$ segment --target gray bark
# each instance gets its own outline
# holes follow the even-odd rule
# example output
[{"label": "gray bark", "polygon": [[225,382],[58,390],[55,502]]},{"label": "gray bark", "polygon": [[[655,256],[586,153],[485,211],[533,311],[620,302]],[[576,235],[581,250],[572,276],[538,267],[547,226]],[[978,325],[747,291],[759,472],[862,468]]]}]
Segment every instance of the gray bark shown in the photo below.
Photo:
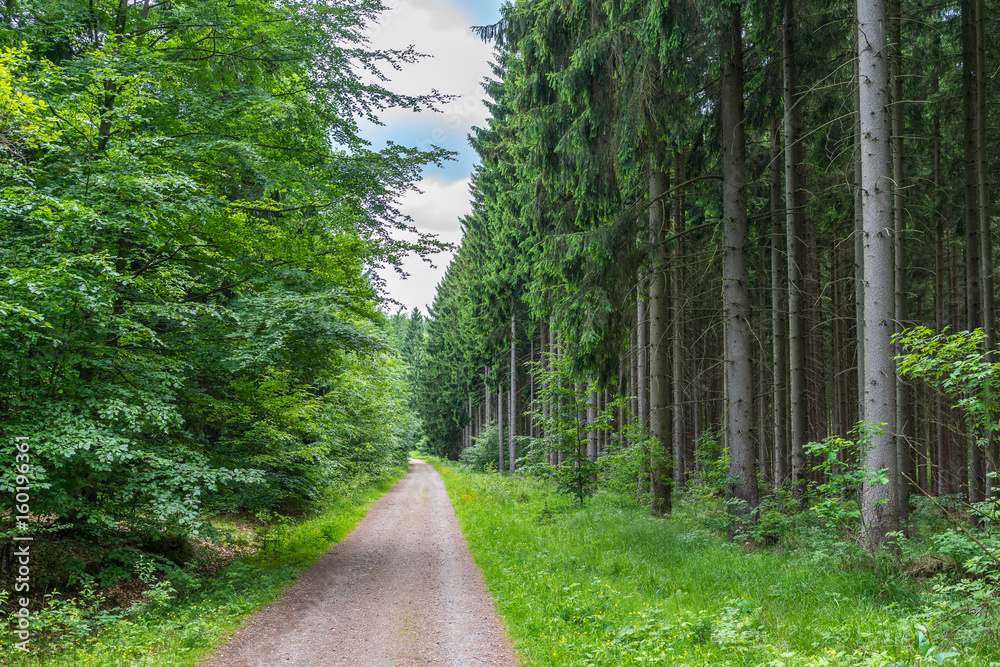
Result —
[{"label": "gray bark", "polygon": [[[634,426],[638,424],[639,414],[638,407],[639,403],[638,392],[638,333],[638,326],[630,331],[629,348],[630,352],[628,360],[629,374],[628,394],[630,397],[629,405],[630,419],[630,423]],[[631,446],[636,443],[630,441],[627,445]]]},{"label": "gray bark", "polygon": [[599,447],[598,440],[598,433],[594,425],[597,421],[598,401],[598,397],[594,380],[590,379],[586,385],[587,417],[588,436],[587,437],[587,453],[588,457],[592,462],[597,460]]},{"label": "gray bark", "polygon": [[637,303],[637,375],[638,417],[643,433],[649,428],[649,391],[648,387],[649,369],[648,324],[644,281],[640,279]]},{"label": "gray bark", "polygon": [[[981,249],[983,302],[983,327],[986,339],[986,348],[989,360],[995,361],[996,342],[995,337],[993,259],[991,223],[991,203],[989,185],[989,168],[987,134],[988,122],[986,60],[986,12],[984,0],[976,0],[976,84],[977,96],[976,129],[978,205]],[[988,455],[984,472],[995,472],[1000,461],[1000,440],[992,432],[986,432],[985,437]],[[998,496],[998,479],[986,477],[987,495],[993,497]],[[994,421],[997,415],[991,415]]]},{"label": "gray bark", "polygon": [[[973,0],[964,0],[961,4],[963,64],[962,81],[964,128],[963,144],[964,151],[966,248],[967,312],[969,331],[983,326],[983,264],[982,259],[983,241],[981,237],[978,181],[979,161],[977,141],[976,46],[976,28],[975,5]],[[969,453],[969,502],[980,502],[985,499],[985,464],[981,449],[977,441],[975,424],[970,424]]]},{"label": "gray bark", "polygon": [[[864,239],[862,193],[861,187],[862,173],[861,160],[860,87],[856,85],[854,97],[856,118],[854,144],[855,149],[854,172],[854,186],[855,190],[854,209],[855,292],[857,353],[857,396],[858,400],[857,411],[859,422],[863,420],[865,387],[864,376],[864,363],[865,355],[862,325],[864,321]],[[854,62],[854,78],[856,82],[860,81],[860,71],[857,58]],[[857,49],[860,39],[857,23],[854,29],[854,40]]]},{"label": "gray bark", "polygon": [[[649,318],[650,322],[649,341],[650,379],[649,421],[652,440],[651,463],[651,514],[658,515],[670,512],[673,454],[670,442],[668,375],[669,346],[668,333],[668,299],[666,281],[666,252],[664,246],[667,222],[666,202],[659,200],[650,207],[650,225],[651,251],[653,259],[650,277]],[[668,176],[661,171],[653,169],[650,176],[649,193],[651,200],[660,197],[669,189]]]},{"label": "gray bark", "polygon": [[489,423],[493,420],[492,413],[492,399],[490,385],[489,369],[484,367],[485,400],[485,422]]},{"label": "gray bark", "polygon": [[[556,348],[556,332],[550,321],[549,328],[549,354],[544,362],[550,373],[555,370],[555,366],[552,362],[555,360]],[[547,409],[550,420],[557,415],[559,408],[558,404],[553,401],[552,395],[551,376],[549,382],[549,399]],[[553,449],[550,453],[550,463],[553,465],[559,465],[559,449]]]},{"label": "gray bark", "polygon": [[801,493],[805,469],[804,445],[807,437],[807,417],[805,363],[806,338],[804,320],[804,266],[801,176],[802,166],[801,122],[797,104],[795,57],[795,27],[794,0],[784,0],[783,47],[785,170],[788,284],[789,308],[789,373],[791,476],[795,494]]},{"label": "gray bark", "polygon": [[498,441],[498,472],[503,473],[505,469],[504,452],[504,439],[503,434],[504,430],[503,421],[503,389],[502,384],[498,384],[497,397],[497,419]]},{"label": "gray bark", "polygon": [[[529,405],[527,417],[528,421],[528,435],[533,438],[536,437],[536,421],[534,415],[537,406],[536,405],[534,373],[528,373],[529,389]],[[529,355],[529,365],[535,361],[535,354],[534,339],[531,337]]]},{"label": "gray bark", "polygon": [[[577,409],[577,433],[581,434],[587,422],[586,385],[582,382],[576,382],[574,385],[574,396]],[[577,446],[578,449],[577,454],[585,456],[586,452],[587,443],[578,441]]]},{"label": "gray bark", "polygon": [[510,343],[510,388],[509,397],[508,458],[509,471],[512,476],[516,470],[516,446],[517,378],[516,353],[516,316],[514,310],[514,304],[512,299],[511,304]]},{"label": "gray bark", "polygon": [[[936,217],[935,226],[936,245],[935,254],[935,325],[936,333],[943,333],[945,326],[945,316],[947,301],[945,289],[944,230],[944,217],[940,212],[942,201],[942,145],[940,114],[940,109],[935,107],[933,125],[933,169],[934,191],[933,200]],[[944,397],[941,392],[935,392],[936,459],[937,465],[934,489],[938,495],[948,494],[948,484],[947,473],[950,456],[948,433],[945,427]],[[939,87],[939,79],[935,76],[933,88],[936,97]]]},{"label": "gray bark", "polygon": [[733,5],[727,54],[723,63],[721,88],[722,154],[724,226],[723,293],[726,385],[727,441],[730,457],[728,492],[729,499],[742,501],[734,510],[745,517],[758,505],[758,490],[755,460],[755,447],[752,436],[753,420],[753,377],[751,363],[751,350],[749,278],[747,255],[748,231],[746,180],[746,155],[743,99],[744,87],[741,5]]},{"label": "gray bark", "polygon": [[[895,480],[898,473],[895,439],[896,399],[895,385],[896,371],[891,340],[895,313],[892,223],[892,184],[890,174],[889,73],[887,58],[887,24],[884,0],[859,0],[858,5],[862,180],[861,185],[864,239],[865,318],[862,327],[865,350],[864,387],[864,420],[869,439],[863,467],[870,476],[863,485],[861,507],[865,543],[871,548],[880,547],[886,540],[887,534],[898,529],[898,503]],[[883,470],[887,471],[889,483],[884,484],[873,478]]]},{"label": "gray bark", "polygon": [[[904,124],[901,62],[902,57],[900,0],[889,0],[889,13],[890,77],[892,105],[891,112],[893,192],[893,204],[895,291],[895,330],[898,334],[905,328],[908,318],[907,289],[907,237],[905,217]],[[909,514],[910,480],[912,476],[911,447],[914,431],[910,413],[910,388],[897,376],[896,383],[896,410],[899,519],[905,522]],[[895,353],[902,354],[902,347],[898,346]]]},{"label": "gray bark", "polygon": [[774,486],[780,486],[787,478],[787,403],[786,383],[787,369],[787,320],[785,309],[787,302],[784,287],[782,223],[781,172],[778,164],[781,155],[779,123],[776,118],[772,123],[771,134],[771,190],[771,272],[773,377],[772,382],[773,438],[773,464]]},{"label": "gray bark", "polygon": [[[673,252],[672,317],[672,386],[673,390],[672,411],[672,434],[674,467],[673,476],[674,488],[680,488],[684,481],[685,466],[684,453],[683,384],[684,380],[683,365],[683,289],[684,275],[683,242],[684,220],[680,195],[674,197],[674,231],[677,236]],[[680,153],[675,155],[675,182],[680,183],[683,179]]]}]

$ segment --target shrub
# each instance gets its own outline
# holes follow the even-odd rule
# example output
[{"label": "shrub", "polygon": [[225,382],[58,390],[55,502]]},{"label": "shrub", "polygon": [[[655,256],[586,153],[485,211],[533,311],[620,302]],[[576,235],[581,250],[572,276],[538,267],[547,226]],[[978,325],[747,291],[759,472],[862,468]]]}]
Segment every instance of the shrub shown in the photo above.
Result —
[{"label": "shrub", "polygon": [[490,423],[481,433],[478,437],[473,438],[473,445],[463,450],[459,459],[471,469],[484,472],[498,470],[498,429],[496,423]]}]

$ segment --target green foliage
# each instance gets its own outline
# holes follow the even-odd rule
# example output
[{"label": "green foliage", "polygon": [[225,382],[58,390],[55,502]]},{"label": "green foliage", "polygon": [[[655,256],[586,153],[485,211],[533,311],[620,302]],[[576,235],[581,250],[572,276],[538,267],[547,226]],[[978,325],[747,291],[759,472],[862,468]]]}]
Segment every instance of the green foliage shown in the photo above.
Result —
[{"label": "green foliage", "polygon": [[913,658],[891,663],[888,667],[915,667],[927,665],[942,665],[961,655],[958,651],[945,651],[932,644],[927,636],[928,628],[916,623],[913,634],[913,650],[915,654]]},{"label": "green foliage", "polygon": [[[463,449],[459,460],[471,469],[480,472],[494,472],[498,471],[499,457],[498,429],[495,423],[491,423],[484,428],[479,436],[473,438],[473,446]],[[502,445],[506,448],[506,442]]]},{"label": "green foliage", "polygon": [[582,507],[586,498],[591,496],[597,491],[597,477],[599,470],[597,463],[589,459],[586,453],[577,448],[568,452],[564,459],[563,465],[554,468],[550,475],[555,482],[557,489],[562,493],[573,496]]},{"label": "green foliage", "polygon": [[[26,655],[13,649],[6,618],[0,617],[0,662],[11,667],[132,667],[139,665],[174,667],[199,663],[209,652],[227,640],[246,618],[276,599],[307,568],[350,532],[382,494],[404,475],[405,468],[395,468],[375,478],[358,478],[353,488],[345,489],[316,515],[302,521],[288,522],[279,535],[275,534],[270,547],[235,560],[213,574],[164,564],[144,556],[134,568],[140,580],[149,585],[142,598],[123,612],[105,609],[99,593],[92,586],[76,597],[53,596],[36,618],[45,625],[45,633],[33,636],[32,651]],[[0,590],[0,603],[9,595]]]},{"label": "green foliage", "polygon": [[695,452],[696,470],[694,484],[708,490],[714,495],[721,497],[725,496],[729,472],[729,455],[723,446],[720,432],[712,430],[706,430],[701,433],[694,446]]},{"label": "green foliage", "polygon": [[639,483],[648,467],[650,459],[650,437],[638,424],[630,424],[625,430],[625,439],[630,445],[619,445],[606,452],[602,452],[599,462],[601,478],[601,488],[616,493],[641,497],[648,495],[648,488],[638,488]]},{"label": "green foliage", "polygon": [[[808,547],[747,551],[726,541],[723,525],[706,530],[706,517],[723,517],[722,500],[681,494],[671,518],[653,520],[628,496],[600,493],[581,509],[540,479],[474,475],[441,463],[437,464],[456,508],[456,514],[520,654],[533,665],[620,665],[637,664],[802,667],[885,667],[891,663],[914,664],[940,656],[946,665],[973,667],[1000,663],[999,645],[986,634],[965,641],[954,632],[958,625],[977,617],[966,614],[944,627],[939,598],[914,581],[839,554],[816,559]],[[827,539],[832,539],[811,513],[800,513]],[[859,546],[859,557],[872,558]]]},{"label": "green foliage", "polygon": [[0,490],[13,488],[13,438],[31,438],[32,513],[57,524],[193,534],[204,528],[204,511],[313,507],[352,476],[373,475],[405,458],[399,445],[413,425],[403,400],[404,370],[388,351],[370,268],[399,263],[404,253],[442,247],[426,236],[411,244],[392,240],[390,231],[410,229],[393,202],[417,180],[421,166],[445,155],[395,146],[375,153],[358,134],[357,120],[393,106],[422,109],[442,98],[398,96],[359,73],[414,60],[413,52],[370,50],[361,31],[383,8],[376,0],[331,4],[306,0],[140,4],[59,1],[7,3],[0,27],[0,355]]},{"label": "green foliage", "polygon": [[905,331],[895,337],[905,353],[898,358],[900,375],[926,380],[956,400],[958,404],[984,432],[993,433],[1000,431],[997,415],[1000,408],[1000,362],[992,361],[985,350],[985,334],[981,330],[936,334],[926,327],[918,326]]},{"label": "green foliage", "polygon": [[[594,423],[587,425],[581,423],[578,416],[581,412],[585,413],[597,396],[597,389],[591,385],[583,394],[576,391],[569,372],[569,359],[553,356],[548,357],[545,362],[536,364],[532,371],[539,390],[540,404],[557,406],[550,411],[538,409],[531,414],[547,436],[530,445],[538,458],[538,465],[533,468],[538,475],[553,480],[560,492],[574,496],[582,506],[585,500],[596,491],[601,467],[598,462],[589,458],[586,451],[588,431],[611,430],[610,422],[615,407],[623,407],[623,401],[610,405],[598,414]],[[543,459],[544,452],[557,451],[563,463],[557,466],[549,466]]]},{"label": "green foliage", "polygon": [[109,625],[121,621],[121,615],[113,611],[103,610],[104,598],[96,589],[96,584],[92,582],[84,587],[75,597],[64,597],[57,592],[45,594],[43,606],[31,617],[29,630],[34,638],[46,643],[55,650],[69,650]]}]

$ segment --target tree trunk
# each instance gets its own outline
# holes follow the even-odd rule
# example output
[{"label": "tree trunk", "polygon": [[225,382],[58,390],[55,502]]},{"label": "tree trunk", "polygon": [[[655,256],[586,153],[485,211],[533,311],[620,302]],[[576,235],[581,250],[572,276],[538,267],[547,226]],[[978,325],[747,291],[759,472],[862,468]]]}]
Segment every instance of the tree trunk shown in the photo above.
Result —
[{"label": "tree trunk", "polygon": [[[942,145],[940,114],[940,108],[935,106],[933,120],[933,173],[934,189],[933,198],[935,222],[935,329],[938,334],[943,333],[945,326],[945,318],[948,296],[945,290],[945,268],[944,245],[945,232],[942,195]],[[935,399],[936,463],[935,490],[938,495],[947,495],[950,491],[949,478],[947,474],[950,460],[949,431],[945,426],[944,395],[939,391],[935,391]],[[933,90],[935,98],[939,90],[939,78],[935,76]]]},{"label": "tree trunk", "polygon": [[[638,325],[630,330],[630,337],[629,346],[630,352],[628,361],[629,369],[629,377],[628,394],[630,398],[629,403],[629,408],[631,423],[634,427],[639,424],[639,407],[638,389],[639,385],[638,356]],[[629,446],[635,445],[635,442],[630,442]]]},{"label": "tree trunk", "polygon": [[[808,212],[806,203],[809,199],[808,171],[803,168],[800,183],[800,191],[802,198],[805,261],[803,274],[804,306],[803,323],[805,334],[806,411],[807,417],[805,442],[822,440],[827,434],[825,406],[826,402],[824,371],[830,365],[822,362],[826,357],[823,352],[824,338],[819,314],[821,271],[823,248],[819,243],[816,222]],[[808,458],[803,454],[807,478],[813,466]]]},{"label": "tree trunk", "polygon": [[[981,246],[981,262],[983,299],[982,322],[988,359],[995,362],[995,339],[993,257],[991,227],[987,130],[988,121],[986,63],[986,18],[985,0],[975,0],[976,14],[976,75],[977,105],[976,120],[978,208]],[[988,456],[982,473],[996,472],[1000,459],[1000,439],[991,431],[987,431],[983,436]],[[987,496],[998,497],[998,479],[985,477]],[[995,421],[996,415],[991,413],[989,421]]]},{"label": "tree trunk", "polygon": [[[855,190],[854,205],[855,272],[854,276],[856,317],[857,361],[857,423],[863,422],[864,417],[865,376],[864,361],[865,357],[863,323],[865,319],[864,276],[864,226],[861,182],[862,178],[861,123],[860,88],[855,84],[854,89],[855,114],[856,118],[854,142],[855,153],[854,168],[854,186]],[[854,58],[854,81],[860,81],[860,69],[857,58]],[[860,49],[858,28],[855,22],[854,39],[856,50]]]},{"label": "tree trunk", "polygon": [[[528,374],[529,390],[529,406],[526,415],[528,423],[527,434],[532,438],[536,437],[536,421],[534,415],[536,408],[534,373],[529,370]],[[535,360],[535,351],[534,338],[531,336],[529,347],[529,364],[528,368],[530,369]]]},{"label": "tree trunk", "polygon": [[[673,475],[674,488],[681,488],[684,482],[685,463],[684,459],[683,378],[683,297],[684,275],[683,241],[684,219],[682,214],[681,199],[679,195],[674,197],[674,230],[676,237],[673,252],[672,314],[672,386],[673,392],[672,411],[672,434],[674,466]],[[675,182],[680,184],[683,180],[681,153],[676,153],[674,162]]]},{"label": "tree trunk", "polygon": [[[962,81],[964,128],[964,155],[965,197],[967,305],[968,330],[972,330],[983,326],[983,265],[982,258],[983,242],[980,225],[978,184],[979,158],[977,148],[977,117],[976,71],[977,51],[975,5],[973,0],[965,0],[961,3],[963,64]],[[976,437],[978,430],[975,425],[970,423],[969,454],[970,478],[970,502],[980,502],[985,499],[985,467],[981,449]]]},{"label": "tree trunk", "polygon": [[492,399],[490,385],[489,368],[484,366],[485,403],[486,410],[485,413],[485,419],[486,423],[490,423],[492,420]]},{"label": "tree trunk", "polygon": [[746,518],[758,504],[758,490],[755,460],[755,448],[752,436],[753,418],[749,280],[747,256],[748,224],[746,182],[746,155],[743,99],[744,89],[742,19],[740,4],[731,5],[731,17],[726,54],[722,65],[721,98],[724,231],[723,290],[726,388],[727,438],[730,460],[727,494],[732,511]]},{"label": "tree trunk", "polygon": [[[556,380],[559,386],[560,392],[554,407],[560,419],[562,420],[567,408],[564,404],[564,400],[562,391],[563,385],[563,380],[560,375]],[[556,336],[556,348],[554,353],[559,362],[562,363],[564,351],[563,338],[563,332],[558,332]],[[556,453],[557,465],[561,467],[565,461],[566,452],[560,435],[559,446]]]},{"label": "tree trunk", "polygon": [[595,381],[591,378],[586,385],[587,423],[587,456],[592,461],[596,461],[598,454],[598,432],[595,426],[597,419],[597,413],[599,408],[598,401],[598,394],[596,388]]},{"label": "tree trunk", "polygon": [[781,173],[779,166],[781,153],[779,119],[773,119],[771,129],[770,194],[771,212],[771,274],[773,379],[772,384],[773,438],[773,464],[774,486],[779,487],[787,479],[787,404],[786,379],[788,371],[788,360],[787,318],[785,308],[788,303],[784,285],[782,224]]},{"label": "tree trunk", "polygon": [[845,320],[843,316],[843,294],[841,261],[842,251],[842,240],[835,237],[833,242],[832,261],[833,307],[834,361],[834,376],[836,423],[836,434],[844,438],[850,438],[848,394],[848,365],[844,359],[847,348],[847,337],[845,333]]},{"label": "tree trunk", "polygon": [[785,172],[789,317],[789,361],[791,475],[795,495],[801,494],[805,468],[804,445],[806,441],[807,421],[805,362],[804,297],[803,270],[804,272],[801,176],[801,123],[797,103],[795,56],[795,30],[794,0],[784,0],[783,48]]},{"label": "tree trunk", "polygon": [[[548,338],[548,353],[545,359],[545,367],[550,374],[546,388],[548,391],[548,398],[546,406],[546,411],[547,417],[551,420],[557,415],[558,406],[554,396],[551,373],[555,370],[554,362],[556,351],[556,336],[554,328],[550,321],[547,328]],[[558,454],[558,450],[553,447],[549,452],[549,464],[555,466],[559,465]],[[555,430],[551,433],[544,433],[545,436],[550,438],[555,435]]]},{"label": "tree trunk", "polygon": [[[574,395],[577,408],[577,434],[581,434],[586,425],[587,419],[586,386],[584,382],[576,382],[574,385]],[[586,451],[587,443],[577,440],[577,454],[581,456],[586,456]]]},{"label": "tree trunk", "polygon": [[[649,433],[649,405],[648,382],[649,375],[648,356],[648,327],[646,303],[646,290],[648,286],[644,284],[644,278],[648,280],[648,276],[643,276],[643,272],[640,268],[637,292],[637,347],[636,358],[637,380],[637,408],[638,432],[645,436]],[[647,452],[640,470],[638,483],[640,489],[649,488],[646,482],[649,457]]]},{"label": "tree trunk", "polygon": [[508,446],[509,471],[512,476],[516,469],[516,441],[517,385],[516,342],[516,319],[513,298],[511,304],[510,337],[510,378],[509,411]]},{"label": "tree trunk", "polygon": [[[864,227],[864,245],[865,319],[861,327],[865,349],[865,405],[864,420],[868,438],[864,464],[869,477],[864,483],[861,506],[865,542],[871,548],[881,547],[888,533],[898,529],[898,500],[896,496],[897,456],[894,435],[896,431],[895,381],[896,371],[891,340],[895,312],[892,225],[892,187],[890,173],[889,74],[885,56],[887,45],[885,4],[883,0],[858,0],[859,45],[862,180],[861,186]],[[883,470],[888,472],[888,485],[872,479]]]},{"label": "tree trunk", "polygon": [[503,385],[498,383],[497,398],[497,419],[498,441],[498,470],[501,474],[505,471],[504,452],[504,447],[503,404]]},{"label": "tree trunk", "polygon": [[637,303],[637,347],[638,417],[642,433],[647,432],[649,427],[649,362],[648,321],[644,288],[644,282],[640,275],[639,292]]},{"label": "tree trunk", "polygon": [[[901,334],[909,317],[907,299],[907,238],[905,214],[904,130],[902,72],[901,11],[900,0],[889,0],[889,56],[892,106],[891,110],[893,194],[893,207],[895,290],[895,331]],[[913,422],[910,417],[910,393],[907,384],[897,377],[896,384],[896,410],[899,519],[905,523],[909,514],[910,479],[912,475],[911,447],[914,434]],[[903,354],[902,345],[896,347],[896,354]]]},{"label": "tree trunk", "polygon": [[[649,418],[652,441],[651,462],[651,514],[658,515],[670,512],[673,454],[670,442],[668,375],[669,346],[668,335],[668,298],[666,280],[666,252],[664,248],[667,222],[666,202],[660,198],[650,209],[650,233],[653,261],[649,278],[650,286],[649,308],[650,328],[649,336],[650,380]],[[668,176],[654,168],[650,177],[649,191],[650,199],[657,199],[667,192],[669,185]]]}]

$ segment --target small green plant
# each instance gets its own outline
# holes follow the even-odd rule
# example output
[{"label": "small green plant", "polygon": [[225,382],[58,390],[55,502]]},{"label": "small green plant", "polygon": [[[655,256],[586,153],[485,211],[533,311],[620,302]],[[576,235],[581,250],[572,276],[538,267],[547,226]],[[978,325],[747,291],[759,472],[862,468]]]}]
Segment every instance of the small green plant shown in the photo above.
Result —
[{"label": "small green plant", "polygon": [[959,652],[942,650],[931,642],[928,636],[928,627],[920,624],[915,624],[913,630],[913,643],[912,648],[914,655],[910,658],[892,663],[887,667],[922,667],[932,665],[942,665],[961,655]]},{"label": "small green plant", "polygon": [[128,615],[134,617],[164,608],[169,605],[178,592],[169,578],[160,578],[164,568],[151,558],[143,556],[136,566],[136,576],[149,587],[143,594],[143,599],[133,604],[128,610]]},{"label": "small green plant", "polygon": [[729,453],[724,449],[720,432],[708,428],[700,434],[694,445],[696,469],[693,484],[702,487],[716,496],[723,498],[726,494],[726,486],[729,475]]},{"label": "small green plant", "polygon": [[819,442],[810,442],[805,445],[806,451],[820,461],[813,469],[821,473],[822,482],[810,484],[810,495],[814,498],[809,509],[820,517],[829,529],[838,529],[849,534],[857,529],[861,521],[860,497],[865,485],[887,484],[889,480],[886,470],[873,471],[864,467],[862,463],[873,433],[871,429],[860,424],[853,432],[854,441],[837,436],[831,436]]},{"label": "small green plant", "polygon": [[[534,439],[529,447],[532,474],[554,481],[559,491],[576,498],[580,505],[597,490],[601,466],[587,454],[587,436],[590,431],[610,430],[614,409],[626,407],[624,399],[618,399],[599,412],[594,423],[581,423],[580,415],[587,412],[596,395],[597,389],[591,385],[585,392],[577,392],[568,366],[569,360],[563,357],[549,356],[547,364],[537,363],[532,371],[539,389],[539,405],[557,406],[550,411],[538,410],[531,413],[546,435],[541,439]],[[550,466],[546,463],[545,452],[558,451],[562,465]]]},{"label": "small green plant", "polygon": [[259,524],[255,531],[257,542],[261,551],[266,552],[276,545],[280,541],[282,536],[290,527],[290,518],[272,510],[259,510],[254,515]]},{"label": "small green plant", "polygon": [[[473,445],[462,451],[459,460],[471,469],[482,472],[497,471],[499,463],[499,436],[496,422],[491,422],[478,436],[473,438]],[[504,443],[505,454],[506,456],[506,443]]]},{"label": "small green plant", "polygon": [[33,634],[41,639],[47,649],[51,650],[68,649],[96,632],[102,627],[120,620],[121,615],[113,611],[103,610],[104,598],[97,590],[96,583],[92,581],[85,585],[75,597],[63,597],[57,592],[49,593],[44,596],[44,606],[31,616],[31,627]]}]

